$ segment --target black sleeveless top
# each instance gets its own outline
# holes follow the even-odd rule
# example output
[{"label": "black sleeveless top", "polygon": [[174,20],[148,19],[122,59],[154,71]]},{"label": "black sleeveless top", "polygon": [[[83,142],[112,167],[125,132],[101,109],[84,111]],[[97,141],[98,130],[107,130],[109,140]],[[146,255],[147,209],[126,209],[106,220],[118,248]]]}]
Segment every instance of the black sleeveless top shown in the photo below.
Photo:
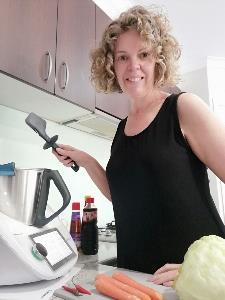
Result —
[{"label": "black sleeveless top", "polygon": [[115,218],[117,234],[117,261],[118,267],[131,269],[147,273],[153,273],[160,267],[167,263],[182,263],[184,255],[191,243],[205,235],[214,234],[225,238],[225,229],[210,194],[208,177],[206,167],[195,155],[182,135],[177,112],[177,100],[179,95],[170,95],[164,102],[155,118],[148,127],[135,136],[126,136],[124,132],[126,119],[122,120],[119,125],[111,149],[111,156],[106,169],[112,200]]}]

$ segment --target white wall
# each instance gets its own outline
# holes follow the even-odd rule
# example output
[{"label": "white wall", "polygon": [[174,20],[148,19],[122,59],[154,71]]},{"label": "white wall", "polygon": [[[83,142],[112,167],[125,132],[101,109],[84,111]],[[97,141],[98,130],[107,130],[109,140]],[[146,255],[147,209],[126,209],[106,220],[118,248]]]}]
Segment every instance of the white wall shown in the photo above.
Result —
[{"label": "white wall", "polygon": [[[81,207],[83,207],[85,195],[92,195],[95,199],[96,206],[98,207],[98,225],[103,226],[114,219],[112,207],[111,203],[105,198],[95,186],[82,167],[76,174],[71,168],[67,168],[60,164],[52,154],[50,149],[46,150],[42,149],[44,142],[31,128],[26,125],[24,120],[28,114],[0,105],[0,164],[2,164],[14,161],[17,168],[46,168],[55,169],[59,171],[69,189],[71,196],[71,202],[76,201],[81,202]],[[86,151],[92,155],[105,167],[109,158],[111,142],[104,139],[89,135],[89,134],[48,121],[46,131],[49,136],[59,134],[59,143],[69,144],[82,150]],[[49,197],[50,204],[53,209],[57,209],[61,204],[61,198],[53,183]],[[71,212],[71,205],[61,214],[61,218],[65,219],[68,224],[70,222]]]},{"label": "white wall", "polygon": [[206,67],[205,67],[193,71],[182,74],[181,79],[181,83],[180,81],[179,86],[182,91],[189,92],[196,94],[200,97],[208,104],[209,104],[208,82],[207,77],[207,71]]}]

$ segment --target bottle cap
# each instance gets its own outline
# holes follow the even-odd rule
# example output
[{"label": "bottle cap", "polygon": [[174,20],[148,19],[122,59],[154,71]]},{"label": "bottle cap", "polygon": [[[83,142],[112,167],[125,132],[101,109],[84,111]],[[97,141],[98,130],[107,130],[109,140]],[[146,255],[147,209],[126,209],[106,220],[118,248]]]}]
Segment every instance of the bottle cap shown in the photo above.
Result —
[{"label": "bottle cap", "polygon": [[94,198],[93,197],[90,197],[86,198],[86,203],[94,203]]},{"label": "bottle cap", "polygon": [[80,203],[78,202],[73,202],[72,205],[72,210],[80,210]]}]

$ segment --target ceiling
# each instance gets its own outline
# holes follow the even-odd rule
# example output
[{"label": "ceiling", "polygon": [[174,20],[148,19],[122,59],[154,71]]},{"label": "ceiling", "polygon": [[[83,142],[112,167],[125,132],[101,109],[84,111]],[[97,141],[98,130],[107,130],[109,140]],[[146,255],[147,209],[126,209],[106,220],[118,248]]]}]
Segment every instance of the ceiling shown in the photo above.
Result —
[{"label": "ceiling", "polygon": [[225,1],[221,0],[170,0],[156,0],[152,1],[148,0],[115,0],[111,1],[101,0],[94,0],[97,5],[104,10],[106,14],[112,18],[116,17],[124,10],[134,5],[141,5],[148,6],[153,4],[162,7],[167,14],[171,24],[174,36],[177,38],[182,48],[182,55],[180,61],[181,73],[183,74],[206,67],[206,62],[207,56],[214,56],[225,57]]}]

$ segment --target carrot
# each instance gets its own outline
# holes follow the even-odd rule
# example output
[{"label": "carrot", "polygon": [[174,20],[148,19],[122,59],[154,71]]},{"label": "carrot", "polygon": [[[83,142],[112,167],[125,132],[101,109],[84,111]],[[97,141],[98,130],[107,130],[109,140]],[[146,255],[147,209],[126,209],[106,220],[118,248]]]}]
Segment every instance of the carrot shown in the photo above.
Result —
[{"label": "carrot", "polygon": [[135,296],[128,293],[117,287],[107,280],[104,279],[104,278],[100,278],[95,281],[95,286],[98,292],[103,294],[114,299],[119,300],[141,300],[141,299]]},{"label": "carrot", "polygon": [[114,274],[113,272],[112,278],[113,278],[119,281],[141,291],[150,296],[152,300],[163,300],[163,298],[162,294],[153,289],[142,284],[137,282],[128,276],[123,273],[119,272],[115,272]]},{"label": "carrot", "polygon": [[126,292],[131,294],[132,295],[136,296],[142,300],[151,300],[151,298],[146,294],[139,290],[121,282],[105,274],[98,274],[96,277],[96,279],[102,278],[102,279],[111,283],[122,290]]}]

